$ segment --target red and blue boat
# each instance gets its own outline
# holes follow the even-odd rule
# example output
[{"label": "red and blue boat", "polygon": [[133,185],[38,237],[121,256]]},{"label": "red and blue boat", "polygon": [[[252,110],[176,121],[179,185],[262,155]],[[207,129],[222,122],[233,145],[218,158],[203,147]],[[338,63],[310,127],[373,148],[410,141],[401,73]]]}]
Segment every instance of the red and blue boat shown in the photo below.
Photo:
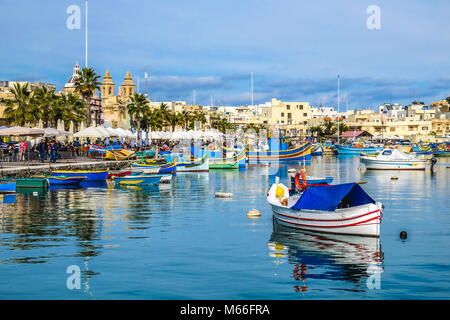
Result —
[{"label": "red and blue boat", "polygon": [[[289,149],[284,149],[283,147],[277,148],[278,147],[272,148],[267,151],[248,151],[247,153],[248,163],[260,163],[275,162],[298,161],[311,161],[311,142],[308,141],[295,148]],[[273,145],[273,143],[269,143],[269,147]]]}]

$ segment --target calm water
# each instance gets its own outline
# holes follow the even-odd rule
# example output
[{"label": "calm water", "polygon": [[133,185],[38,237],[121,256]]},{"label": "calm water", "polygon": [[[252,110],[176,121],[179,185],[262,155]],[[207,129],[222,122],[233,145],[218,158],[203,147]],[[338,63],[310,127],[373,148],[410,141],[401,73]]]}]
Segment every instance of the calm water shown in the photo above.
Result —
[{"label": "calm water", "polygon": [[[18,192],[16,196],[4,196],[0,219],[0,299],[446,299],[450,298],[450,243],[449,160],[440,159],[432,176],[429,171],[417,172],[360,171],[358,157],[314,157],[307,174],[335,176],[335,182],[370,181],[362,187],[375,199],[385,205],[380,239],[344,236],[336,237],[274,229],[271,212],[264,197],[275,177],[267,166],[252,167],[239,172],[219,171],[201,174],[178,174],[171,185],[142,190],[116,187],[110,184],[81,189],[60,189],[38,194]],[[81,289],[68,290],[66,283],[68,277],[67,268],[73,264],[81,269]],[[279,174],[283,182],[287,183],[287,170],[295,165],[282,165]],[[215,191],[233,192],[232,199],[214,198]],[[262,215],[255,221],[245,215],[251,209],[258,209]],[[409,232],[406,240],[398,239],[401,230]],[[400,178],[395,181],[390,179],[394,174]]]}]

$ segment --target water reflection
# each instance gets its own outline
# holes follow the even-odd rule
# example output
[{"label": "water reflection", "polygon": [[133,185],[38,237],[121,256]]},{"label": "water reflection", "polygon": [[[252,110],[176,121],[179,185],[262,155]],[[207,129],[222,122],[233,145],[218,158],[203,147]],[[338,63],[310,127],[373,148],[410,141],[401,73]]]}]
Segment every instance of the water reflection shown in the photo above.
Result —
[{"label": "water reflection", "polygon": [[270,256],[274,258],[277,264],[285,262],[294,265],[292,269],[292,278],[300,283],[294,285],[294,291],[299,292],[304,292],[318,280],[333,280],[344,281],[352,285],[350,290],[365,291],[369,267],[377,265],[382,273],[383,255],[378,238],[321,234],[294,230],[274,223],[273,232],[267,245]]}]

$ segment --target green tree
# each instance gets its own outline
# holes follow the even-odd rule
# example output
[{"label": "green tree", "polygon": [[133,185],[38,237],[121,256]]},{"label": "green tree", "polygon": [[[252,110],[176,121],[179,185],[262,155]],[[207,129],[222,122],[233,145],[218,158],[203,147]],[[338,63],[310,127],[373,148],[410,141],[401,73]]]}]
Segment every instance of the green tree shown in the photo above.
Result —
[{"label": "green tree", "polygon": [[76,92],[80,94],[82,97],[86,106],[86,125],[89,127],[91,124],[91,115],[90,104],[91,100],[94,95],[96,89],[100,90],[101,82],[99,81],[100,77],[92,68],[87,68],[85,67],[78,73],[79,77],[75,81],[75,88]]},{"label": "green tree", "polygon": [[85,119],[86,111],[86,106],[80,97],[75,94],[69,93],[67,94],[62,94],[58,100],[58,103],[56,104],[54,120],[53,125],[57,126],[56,125],[58,119],[64,120],[66,129],[67,131],[71,120],[76,127]]},{"label": "green tree", "polygon": [[149,100],[142,94],[135,93],[131,98],[131,100],[127,105],[127,110],[129,114],[133,119],[133,126],[137,127],[138,136],[137,137],[138,141],[140,140],[140,136],[141,122],[144,117],[149,110]]},{"label": "green tree", "polygon": [[34,109],[31,101],[32,97],[31,93],[28,89],[28,84],[22,85],[16,82],[10,91],[13,95],[13,99],[9,99],[5,100],[6,104],[6,107],[4,111],[4,116],[6,121],[11,124],[13,123],[17,125],[22,126],[27,122],[36,122],[36,119],[38,119],[38,115]]},{"label": "green tree", "polygon": [[35,107],[35,112],[37,112],[39,119],[43,121],[44,127],[49,127],[50,123],[56,123],[58,118],[55,119],[55,110],[57,110],[57,106],[59,98],[56,95],[54,90],[48,90],[45,86],[40,88],[33,92],[32,103],[34,109]]}]

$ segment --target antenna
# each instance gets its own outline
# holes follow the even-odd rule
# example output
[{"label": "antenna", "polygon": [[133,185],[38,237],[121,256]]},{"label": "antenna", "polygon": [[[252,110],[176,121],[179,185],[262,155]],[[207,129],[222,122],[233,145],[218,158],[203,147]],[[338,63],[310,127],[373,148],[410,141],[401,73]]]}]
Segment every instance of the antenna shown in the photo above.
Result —
[{"label": "antenna", "polygon": [[86,10],[86,22],[85,45],[85,50],[86,50],[85,54],[86,58],[85,57],[86,69],[88,66],[88,0],[85,0]]}]

